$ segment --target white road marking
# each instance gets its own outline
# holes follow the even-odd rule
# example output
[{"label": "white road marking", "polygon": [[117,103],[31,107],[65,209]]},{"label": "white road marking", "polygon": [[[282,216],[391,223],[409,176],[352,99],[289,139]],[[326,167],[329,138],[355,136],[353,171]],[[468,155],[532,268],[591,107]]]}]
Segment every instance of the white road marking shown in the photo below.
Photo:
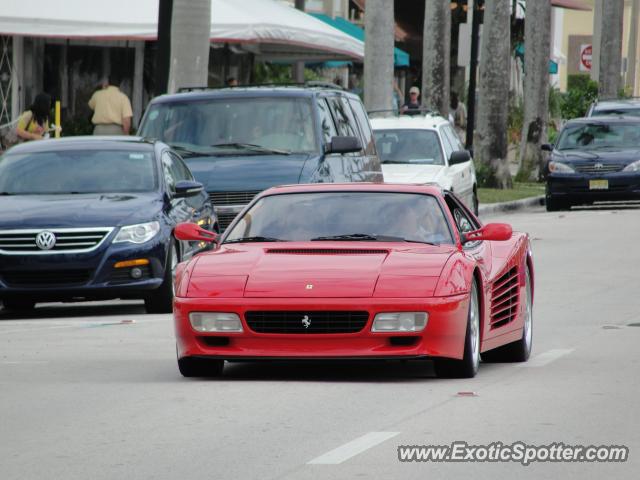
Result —
[{"label": "white road marking", "polygon": [[349,459],[399,434],[401,432],[370,432],[362,436],[322,455],[308,462],[308,464],[320,464],[331,465],[340,464]]},{"label": "white road marking", "polygon": [[527,362],[519,364],[519,366],[524,367],[542,367],[547,365],[556,360],[573,352],[575,349],[553,349],[538,355],[534,357]]}]

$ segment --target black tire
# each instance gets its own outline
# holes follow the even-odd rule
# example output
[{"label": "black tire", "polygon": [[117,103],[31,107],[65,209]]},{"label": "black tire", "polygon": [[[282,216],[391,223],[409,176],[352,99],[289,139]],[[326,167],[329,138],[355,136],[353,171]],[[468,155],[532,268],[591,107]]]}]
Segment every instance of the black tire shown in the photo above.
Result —
[{"label": "black tire", "polygon": [[177,358],[178,368],[183,377],[218,377],[222,375],[224,367],[224,360],[212,359],[206,359],[190,357]]},{"label": "black tire", "polygon": [[18,299],[6,299],[2,300],[2,305],[5,310],[22,312],[34,310],[36,303],[37,302],[26,299]]},{"label": "black tire", "polygon": [[443,378],[473,378],[477,373],[479,365],[480,355],[480,312],[479,291],[474,277],[470,297],[468,318],[464,344],[464,355],[462,360],[458,360],[442,358],[435,359],[434,367],[437,376]]},{"label": "black tire", "polygon": [[545,202],[547,212],[565,211],[570,210],[571,206],[568,202],[558,200],[550,197],[546,197]]},{"label": "black tire", "polygon": [[174,271],[171,264],[175,260],[179,261],[179,257],[175,241],[171,240],[169,246],[163,281],[164,282],[145,299],[145,306],[147,313],[154,314],[171,313],[173,307],[174,285]]},{"label": "black tire", "polygon": [[527,266],[526,271],[526,281],[525,296],[526,308],[525,315],[529,316],[525,319],[525,323],[523,330],[522,338],[519,340],[482,354],[482,360],[486,362],[502,362],[500,363],[526,362],[530,356],[532,345],[533,317],[530,276],[529,268]]}]

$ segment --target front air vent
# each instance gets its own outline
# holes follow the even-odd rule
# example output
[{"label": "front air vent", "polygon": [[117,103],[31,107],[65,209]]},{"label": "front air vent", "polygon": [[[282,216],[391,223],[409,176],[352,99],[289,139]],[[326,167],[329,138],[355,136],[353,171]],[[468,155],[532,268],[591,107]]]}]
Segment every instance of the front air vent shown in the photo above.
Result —
[{"label": "front air vent", "polygon": [[294,249],[296,248],[289,249],[282,248],[278,249],[267,249],[265,253],[272,254],[281,254],[304,255],[384,255],[388,254],[388,250],[378,249],[344,249],[322,248],[306,248]]},{"label": "front air vent", "polygon": [[491,328],[497,328],[505,325],[513,321],[517,315],[519,304],[519,273],[517,267],[513,267],[495,281],[492,289],[491,306]]}]

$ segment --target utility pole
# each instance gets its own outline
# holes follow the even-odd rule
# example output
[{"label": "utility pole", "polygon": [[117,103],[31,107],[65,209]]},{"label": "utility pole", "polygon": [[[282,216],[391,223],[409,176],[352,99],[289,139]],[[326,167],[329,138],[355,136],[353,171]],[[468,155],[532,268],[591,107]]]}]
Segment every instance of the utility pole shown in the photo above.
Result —
[{"label": "utility pole", "polygon": [[156,82],[154,88],[155,95],[159,95],[167,93],[168,82],[169,78],[171,51],[171,22],[173,7],[173,0],[159,0],[159,9],[158,28],[156,48]]},{"label": "utility pole", "polygon": [[477,75],[479,48],[479,32],[480,26],[484,12],[482,8],[484,0],[468,0],[473,2],[473,11],[471,37],[469,85],[467,99],[467,118],[466,149],[473,149],[473,141],[475,126]]},{"label": "utility pole", "polygon": [[[296,61],[293,65],[293,81],[296,83],[304,83],[305,79],[304,77],[305,63],[304,61]],[[301,11],[305,11],[305,0],[295,0],[295,8]]]}]

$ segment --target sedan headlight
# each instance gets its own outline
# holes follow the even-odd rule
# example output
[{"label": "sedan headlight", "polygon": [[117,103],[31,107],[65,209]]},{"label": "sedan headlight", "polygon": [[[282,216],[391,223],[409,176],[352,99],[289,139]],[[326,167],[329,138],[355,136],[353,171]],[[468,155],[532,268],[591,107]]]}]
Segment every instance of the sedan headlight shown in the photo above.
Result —
[{"label": "sedan headlight", "polygon": [[121,228],[114,241],[114,243],[129,242],[137,244],[145,243],[157,235],[160,229],[159,222],[155,221],[147,223],[125,226]]},{"label": "sedan headlight", "polygon": [[549,171],[553,173],[575,173],[575,170],[570,165],[560,162],[553,161],[549,162]]},{"label": "sedan headlight", "polygon": [[199,332],[243,332],[243,329],[241,321],[238,315],[234,313],[210,312],[192,312],[189,314],[189,318],[192,328]]},{"label": "sedan headlight", "polygon": [[393,312],[389,313],[385,312],[376,314],[372,327],[372,332],[420,332],[426,327],[429,315],[425,312]]},{"label": "sedan headlight", "polygon": [[640,160],[638,160],[631,163],[624,168],[623,171],[630,172],[636,172],[640,171]]}]

